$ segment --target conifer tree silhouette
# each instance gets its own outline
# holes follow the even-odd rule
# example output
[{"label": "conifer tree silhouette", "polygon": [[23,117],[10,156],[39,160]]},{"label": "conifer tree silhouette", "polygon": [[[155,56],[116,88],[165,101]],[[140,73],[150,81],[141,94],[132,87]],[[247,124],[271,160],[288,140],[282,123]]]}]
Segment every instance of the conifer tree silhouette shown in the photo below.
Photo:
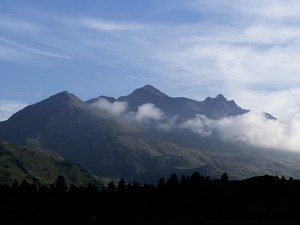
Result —
[{"label": "conifer tree silhouette", "polygon": [[64,177],[62,176],[58,176],[57,180],[55,181],[54,186],[55,190],[59,192],[65,192],[67,189],[67,185]]}]

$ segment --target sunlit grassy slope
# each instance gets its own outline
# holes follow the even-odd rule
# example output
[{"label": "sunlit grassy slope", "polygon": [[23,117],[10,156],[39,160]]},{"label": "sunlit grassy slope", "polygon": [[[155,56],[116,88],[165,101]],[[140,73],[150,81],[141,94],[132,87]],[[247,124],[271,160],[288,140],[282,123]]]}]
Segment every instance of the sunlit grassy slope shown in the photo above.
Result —
[{"label": "sunlit grassy slope", "polygon": [[90,181],[94,181],[94,178],[85,171],[79,165],[72,163],[63,160],[61,156],[54,152],[40,148],[33,148],[20,146],[1,141],[0,142],[0,183],[12,184],[15,180],[20,183],[24,179],[29,182],[38,184],[47,185],[54,183],[58,176],[61,175],[65,177],[67,184],[71,184],[72,183],[79,186],[86,186]]}]

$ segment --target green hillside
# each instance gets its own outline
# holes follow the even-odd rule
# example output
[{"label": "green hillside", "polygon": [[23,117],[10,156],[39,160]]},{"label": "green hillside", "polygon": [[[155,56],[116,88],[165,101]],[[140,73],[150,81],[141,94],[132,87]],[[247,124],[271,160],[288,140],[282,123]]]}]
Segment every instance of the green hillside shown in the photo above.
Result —
[{"label": "green hillside", "polygon": [[89,182],[95,182],[95,179],[85,171],[79,165],[72,163],[63,160],[61,156],[53,151],[40,148],[33,148],[20,146],[1,141],[0,142],[0,183],[2,184],[6,183],[11,185],[15,180],[20,183],[24,179],[30,183],[35,183],[39,185],[48,185],[54,183],[58,176],[60,175],[64,176],[68,185],[72,183],[78,186],[87,186]]}]

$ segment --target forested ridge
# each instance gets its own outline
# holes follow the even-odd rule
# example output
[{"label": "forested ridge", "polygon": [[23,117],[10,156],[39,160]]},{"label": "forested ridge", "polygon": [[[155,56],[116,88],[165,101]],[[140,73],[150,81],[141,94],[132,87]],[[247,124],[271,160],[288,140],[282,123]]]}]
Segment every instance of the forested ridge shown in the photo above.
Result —
[{"label": "forested ridge", "polygon": [[97,188],[91,182],[87,187],[67,186],[64,177],[59,176],[55,182],[49,186],[42,186],[38,187],[34,184],[29,184],[24,180],[20,185],[17,181],[10,185],[4,184],[0,186],[1,207],[0,213],[1,220],[13,224],[258,224],[297,224],[300,220],[300,180],[268,175],[237,181],[230,180],[225,172],[219,179],[212,180],[196,172],[189,176],[184,175],[180,178],[174,173],[168,179],[160,178],[156,186],[152,185],[133,183],[127,184],[123,178],[116,182],[110,182],[107,187]]}]

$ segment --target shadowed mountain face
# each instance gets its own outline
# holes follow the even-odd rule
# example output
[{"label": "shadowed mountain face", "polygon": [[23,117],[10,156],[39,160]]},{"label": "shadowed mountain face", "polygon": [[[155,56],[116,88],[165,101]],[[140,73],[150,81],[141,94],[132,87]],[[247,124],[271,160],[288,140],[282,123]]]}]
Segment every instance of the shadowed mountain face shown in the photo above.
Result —
[{"label": "shadowed mountain face", "polygon": [[[66,92],[62,92],[34,105],[27,107],[14,115],[8,120],[0,124],[0,135],[1,139],[14,143],[32,146],[46,147],[55,151],[62,155],[65,159],[73,161],[80,164],[96,173],[100,172],[107,175],[112,170],[119,175],[120,168],[124,169],[122,164],[126,164],[125,168],[131,167],[131,164],[127,164],[123,158],[125,157],[118,146],[118,138],[123,137],[129,134],[136,137],[137,131],[117,120],[105,113],[96,113],[92,110],[83,102],[73,95]],[[113,166],[119,162],[118,168]]]},{"label": "shadowed mountain face", "polygon": [[300,156],[293,154],[286,154],[254,148],[250,146],[224,142],[214,137],[203,137],[185,129],[180,128],[169,130],[161,130],[144,123],[130,120],[126,117],[112,114],[105,110],[100,110],[93,107],[94,103],[105,104],[98,101],[103,99],[112,104],[118,102],[126,102],[126,108],[127,116],[135,115],[141,106],[148,103],[153,104],[162,111],[166,119],[176,117],[179,122],[190,118],[194,118],[196,114],[202,114],[212,119],[218,119],[223,117],[239,115],[248,112],[236,105],[234,101],[227,101],[224,96],[219,95],[215,98],[208,98],[201,102],[185,98],[172,98],[162,93],[150,85],[136,90],[129,95],[117,99],[105,97],[101,97],[84,102],[68,92],[62,92],[38,103],[27,107],[15,114],[8,120],[0,123],[0,139],[17,144],[47,148],[56,151],[65,159],[78,163],[86,169],[99,176],[112,177],[123,177],[130,181],[139,181],[143,182],[156,181],[159,176],[168,176],[171,171],[180,171],[189,173],[194,170],[200,171],[212,177],[218,177],[225,171],[233,178],[237,179],[266,174],[275,174],[296,177],[300,177]]}]

